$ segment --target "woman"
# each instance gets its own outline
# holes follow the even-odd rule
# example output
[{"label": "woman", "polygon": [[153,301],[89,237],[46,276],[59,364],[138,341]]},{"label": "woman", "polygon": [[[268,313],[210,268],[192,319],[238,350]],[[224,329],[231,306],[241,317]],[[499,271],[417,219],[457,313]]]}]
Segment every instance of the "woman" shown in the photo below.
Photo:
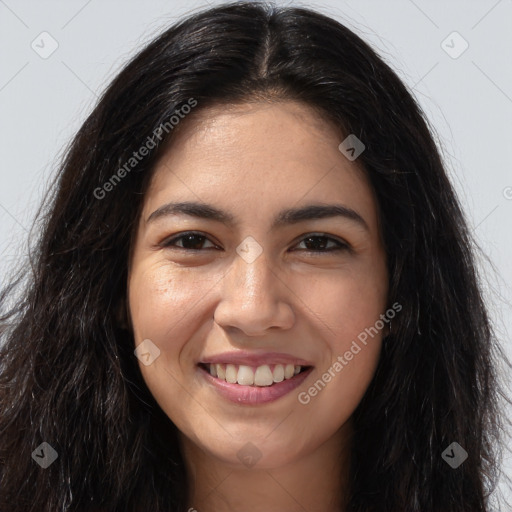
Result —
[{"label": "woman", "polygon": [[[305,9],[275,7],[250,2],[223,5],[189,17],[166,31],[137,55],[114,80],[72,142],[52,191],[30,277],[14,308],[4,313],[0,402],[0,509],[4,512],[73,510],[88,511],[353,511],[462,512],[490,510],[489,495],[496,481],[503,419],[498,414],[497,356],[503,357],[493,334],[477,280],[468,228],[420,108],[392,70],[359,37],[332,19]],[[3,305],[13,292],[14,284],[2,294]]]}]

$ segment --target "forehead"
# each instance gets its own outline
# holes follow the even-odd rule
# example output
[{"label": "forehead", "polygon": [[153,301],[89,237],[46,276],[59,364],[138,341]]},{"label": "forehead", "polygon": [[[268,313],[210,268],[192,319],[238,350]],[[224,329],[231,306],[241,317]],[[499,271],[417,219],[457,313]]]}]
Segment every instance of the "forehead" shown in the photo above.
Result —
[{"label": "forehead", "polygon": [[156,165],[145,199],[145,218],[157,207],[167,201],[199,201],[218,205],[241,214],[245,211],[281,210],[284,204],[291,206],[298,203],[325,202],[349,203],[367,214],[370,223],[376,220],[375,195],[363,168],[357,161],[350,161],[337,149],[344,136],[329,122],[323,119],[310,107],[295,102],[245,104],[227,107],[218,106],[200,111],[184,121]]}]

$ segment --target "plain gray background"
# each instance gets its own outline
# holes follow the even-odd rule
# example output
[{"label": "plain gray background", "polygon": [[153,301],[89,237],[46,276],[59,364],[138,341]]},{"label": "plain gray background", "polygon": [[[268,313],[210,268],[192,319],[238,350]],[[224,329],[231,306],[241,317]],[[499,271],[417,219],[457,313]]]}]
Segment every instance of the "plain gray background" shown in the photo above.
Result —
[{"label": "plain gray background", "polygon": [[[275,2],[280,5],[301,5],[314,8],[341,21],[372,45],[410,88],[433,126],[451,178],[458,192],[476,239],[492,263],[481,260],[482,278],[498,335],[512,359],[510,337],[512,322],[511,308],[512,200],[512,0],[450,1],[403,0],[387,1],[352,1],[332,0],[323,2]],[[92,109],[100,93],[120,68],[140,47],[180,17],[198,8],[221,3],[174,0],[149,2],[84,0],[48,1],[0,0],[0,133],[1,165],[0,212],[0,285],[4,283],[9,270],[26,254],[28,234],[34,214],[65,146]],[[512,477],[510,456],[504,470]],[[48,56],[53,44],[58,48]]]}]

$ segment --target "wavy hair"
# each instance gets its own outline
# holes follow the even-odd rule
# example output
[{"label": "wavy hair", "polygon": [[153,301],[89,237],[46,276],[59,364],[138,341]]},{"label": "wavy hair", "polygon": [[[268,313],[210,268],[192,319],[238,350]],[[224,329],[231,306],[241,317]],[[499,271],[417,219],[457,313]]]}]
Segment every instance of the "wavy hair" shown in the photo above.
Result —
[{"label": "wavy hair", "polygon": [[[294,100],[311,106],[345,135],[354,134],[367,146],[359,158],[378,198],[389,271],[389,303],[399,302],[404,308],[394,320],[371,385],[355,412],[349,503],[349,512],[489,512],[489,497],[496,487],[505,421],[499,410],[500,397],[506,397],[497,370],[499,361],[506,360],[491,325],[475,263],[477,249],[432,135],[433,131],[415,99],[394,72],[367,43],[342,24],[316,11],[241,1],[199,11],[170,27],[133,57],[110,84],[66,150],[35,222],[40,234],[26,264],[1,293],[0,368],[0,511],[5,512],[123,511],[185,512],[188,483],[176,427],[160,408],[143,382],[134,352],[133,333],[119,320],[125,304],[130,251],[142,204],[156,161],[181,125],[158,131],[192,99],[197,102],[189,117],[209,106],[247,102]],[[440,455],[455,440],[469,455],[462,465],[453,470]],[[32,455],[44,441],[58,453],[58,460],[43,470]],[[155,146],[134,165],[125,166],[149,137]]]}]

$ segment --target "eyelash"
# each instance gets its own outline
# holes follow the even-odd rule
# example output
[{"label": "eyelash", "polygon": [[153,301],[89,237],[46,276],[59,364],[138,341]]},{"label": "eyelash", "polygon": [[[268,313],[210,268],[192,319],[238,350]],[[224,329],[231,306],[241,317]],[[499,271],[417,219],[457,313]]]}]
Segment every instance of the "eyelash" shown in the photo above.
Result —
[{"label": "eyelash", "polygon": [[[322,238],[337,243],[339,247],[321,250],[304,249],[303,251],[311,253],[325,253],[342,251],[346,251],[351,249],[348,243],[342,241],[324,234],[314,233],[310,233],[303,237],[298,243],[299,244],[310,238]],[[163,241],[160,245],[165,248],[173,248],[181,250],[197,252],[215,248],[212,247],[207,249],[190,249],[182,247],[173,246],[174,243],[187,237],[192,235],[201,238],[203,238],[213,243],[207,236],[199,232],[190,231],[182,233],[178,236]]]}]

